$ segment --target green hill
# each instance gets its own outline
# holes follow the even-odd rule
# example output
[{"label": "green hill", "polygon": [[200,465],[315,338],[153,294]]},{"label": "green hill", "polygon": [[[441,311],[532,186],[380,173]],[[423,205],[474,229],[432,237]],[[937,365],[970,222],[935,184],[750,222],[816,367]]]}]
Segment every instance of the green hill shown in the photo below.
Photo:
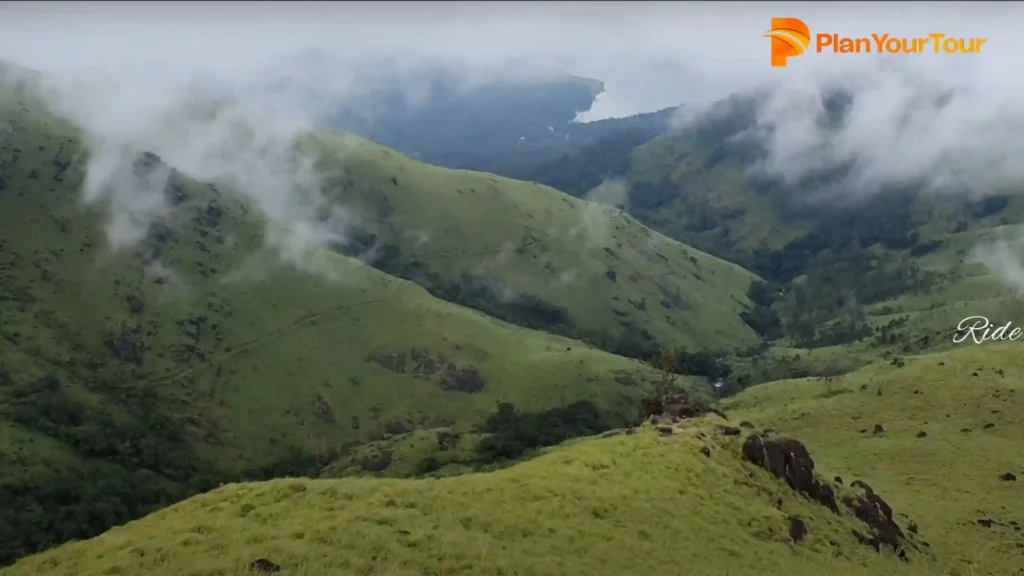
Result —
[{"label": "green hill", "polygon": [[[337,281],[328,281],[280,260],[265,244],[275,225],[262,219],[256,206],[221,188],[195,181],[142,149],[121,176],[129,183],[161,183],[169,210],[136,246],[113,251],[106,245],[107,213],[99,206],[83,208],[80,195],[87,153],[75,128],[43,111],[28,92],[9,94],[0,106],[0,350],[0,485],[5,496],[0,515],[0,563],[73,538],[83,538],[225,481],[315,472],[349,446],[416,429],[475,427],[505,401],[529,414],[588,400],[607,422],[619,425],[632,415],[654,371],[643,365],[566,338],[518,326],[434,297],[417,284],[386,274],[348,256],[353,246],[316,250],[310,256]],[[425,166],[363,141],[323,133],[312,138],[334,197],[354,208],[390,203],[394,209],[387,218],[364,219],[376,240],[354,246],[388,256],[378,266],[405,273],[440,294],[524,324],[532,311],[552,312],[563,331],[609,345],[636,341],[645,353],[657,344],[738,345],[754,338],[738,318],[752,274],[653,233],[631,219],[529,184]],[[551,231],[580,221],[608,226],[606,243]],[[580,284],[553,284],[545,267],[575,272]],[[426,245],[399,232],[424,231],[432,236]],[[527,250],[514,249],[531,232],[537,234]],[[499,282],[520,292],[496,294]]]},{"label": "green hill", "polygon": [[[627,208],[632,215],[663,234],[750,269],[768,282],[750,294],[757,307],[745,317],[761,336],[802,359],[798,362],[778,363],[776,351],[752,360],[760,365],[750,383],[806,372],[833,374],[873,358],[947,348],[954,328],[967,315],[984,315],[1002,324],[1021,310],[1016,293],[997,273],[1011,269],[1008,257],[987,268],[976,257],[979,247],[991,257],[993,241],[1018,238],[1017,224],[1024,219],[1024,198],[1017,189],[987,190],[980,196],[929,194],[921,185],[887,186],[871,196],[844,182],[843,169],[810,176],[798,183],[786,183],[751,170],[765,155],[764,145],[748,132],[757,119],[758,94],[733,96],[720,102],[708,113],[685,126],[632,148],[625,137],[590,151],[595,155],[613,155],[600,166],[615,166],[618,171],[600,172],[597,165],[582,161],[585,155],[545,165],[542,180],[583,197],[600,178],[620,178],[628,189]],[[838,356],[838,362],[808,361],[808,350],[818,350],[817,357]]]},{"label": "green hill", "polygon": [[[975,249],[1015,234],[1014,224],[1024,219],[1024,196],[1011,189],[977,199],[934,196],[913,187],[886,190],[861,200],[809,202],[801,197],[814,183],[788,187],[747,174],[751,152],[739,144],[708,146],[698,134],[684,132],[653,140],[633,150],[630,176],[632,213],[648,224],[680,240],[748,267],[782,291],[761,304],[771,305],[780,316],[787,341],[805,349],[860,343],[903,354],[948,345],[948,336],[964,316],[984,313],[1005,322],[1018,308],[1014,292],[993,271],[975,260]],[[884,342],[874,328],[885,329]]]},{"label": "green hill", "polygon": [[364,217],[363,227],[350,251],[373,250],[373,265],[387,272],[416,281],[441,298],[481,310],[514,323],[579,338],[624,355],[648,357],[661,347],[686,346],[695,349],[737,349],[756,343],[756,336],[739,316],[750,304],[744,292],[755,277],[740,267],[692,249],[653,232],[617,209],[572,198],[540,185],[485,174],[427,166],[358,138],[320,132],[307,144],[322,157],[318,164],[329,196]]},{"label": "green hill", "polygon": [[[668,439],[647,428],[632,436],[623,435],[574,444],[508,470],[436,480],[288,480],[226,486],[85,542],[72,544],[23,561],[2,573],[6,576],[76,574],[230,574],[260,573],[246,568],[279,566],[281,574],[319,575],[357,573],[417,574],[618,574],[648,572],[672,563],[672,574],[833,574],[924,573],[857,542],[852,533],[865,528],[851,515],[837,515],[795,493],[765,473],[741,462],[738,440],[722,436],[711,426],[690,426]],[[808,541],[790,545],[789,518],[799,516],[811,526]]]},{"label": "green hill", "polygon": [[775,382],[754,387],[723,403],[722,408],[734,419],[746,418],[784,434],[803,439],[821,467],[847,480],[863,478],[898,511],[908,514],[941,562],[933,574],[1014,574],[1024,566],[1024,521],[1019,504],[1024,476],[1024,458],[1019,449],[1024,433],[1021,407],[1024,402],[1024,358],[1017,343],[967,345],[951,351],[907,358],[904,362],[879,362],[842,377],[828,380],[817,378]]},{"label": "green hill", "polygon": [[[437,479],[286,480],[226,486],[102,535],[23,560],[2,573],[6,576],[80,574],[243,574],[277,566],[282,574],[386,573],[391,574],[622,574],[665,570],[685,574],[888,574],[1003,575],[1017,572],[1022,563],[1019,477],[1024,469],[1018,446],[1024,435],[1019,377],[1024,363],[1014,344],[975,347],[913,358],[901,366],[880,362],[836,380],[810,379],[770,383],[746,391],[723,404],[736,428],[714,417],[639,429],[637,434],[613,433],[563,445],[536,459],[502,471]],[[794,445],[777,456],[779,480],[757,465],[757,436],[769,452],[790,437],[805,442],[813,464]],[[908,562],[896,560],[893,549],[870,541],[886,534],[898,540]],[[826,485],[835,493],[836,511],[828,508]]]}]

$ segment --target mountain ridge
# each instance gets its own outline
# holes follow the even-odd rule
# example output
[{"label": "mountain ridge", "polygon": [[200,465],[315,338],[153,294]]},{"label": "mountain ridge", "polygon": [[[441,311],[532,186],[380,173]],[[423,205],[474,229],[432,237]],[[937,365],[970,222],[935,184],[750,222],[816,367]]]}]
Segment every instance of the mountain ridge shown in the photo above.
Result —
[{"label": "mountain ridge", "polygon": [[[25,89],[8,92],[0,108],[7,132],[0,146],[0,297],[5,302],[0,329],[0,457],[5,462],[0,483],[16,500],[0,520],[3,563],[69,539],[86,537],[227,481],[309,473],[332,462],[352,444],[386,438],[412,429],[475,428],[504,401],[529,414],[585,401],[599,417],[620,424],[635,416],[640,398],[661,375],[653,368],[564,337],[522,327],[430,295],[424,288],[366,265],[378,255],[390,256],[392,264],[418,262],[440,279],[460,282],[464,273],[501,279],[493,270],[479,269],[492,254],[506,255],[501,265],[526,278],[544,267],[515,249],[527,227],[508,218],[526,203],[543,230],[577,225],[590,205],[533,184],[429,167],[353,137],[318,134],[307,140],[328,161],[336,154],[330,198],[353,208],[393,204],[389,219],[364,218],[361,223],[392,222],[346,244],[288,253],[289,245],[268,244],[287,222],[275,222],[254,197],[189,177],[186,166],[142,148],[128,155],[111,182],[125,192],[152,193],[162,210],[109,212],[126,207],[123,195],[84,205],[80,192],[90,161],[80,129],[48,113]],[[712,283],[754,279],[743,270],[659,236],[629,218],[600,209],[597,215],[623,230],[623,255],[658,247],[679,271],[660,274],[657,281],[705,295],[711,316],[722,320],[720,343],[754,338],[741,321],[744,285],[706,284],[693,278],[698,264]],[[655,280],[630,280],[637,263],[620,265],[621,279],[607,279],[602,248],[566,235],[537,239],[547,250],[608,287],[586,298],[559,296],[561,305],[594,334],[606,328],[642,337],[647,316],[639,309],[646,290],[659,295]],[[441,191],[452,200],[448,212],[458,215],[458,196],[477,197],[475,212],[453,216],[426,246],[405,234],[420,217],[445,222]],[[660,315],[650,321],[665,346],[683,343]],[[109,232],[143,231],[138,244],[108,246]],[[483,290],[468,293],[495,306],[517,304],[517,299]],[[700,378],[679,378],[697,396],[709,394]],[[613,295],[622,300],[621,316],[611,312]],[[421,176],[439,188],[415,187]],[[456,192],[463,180],[479,191]]]}]

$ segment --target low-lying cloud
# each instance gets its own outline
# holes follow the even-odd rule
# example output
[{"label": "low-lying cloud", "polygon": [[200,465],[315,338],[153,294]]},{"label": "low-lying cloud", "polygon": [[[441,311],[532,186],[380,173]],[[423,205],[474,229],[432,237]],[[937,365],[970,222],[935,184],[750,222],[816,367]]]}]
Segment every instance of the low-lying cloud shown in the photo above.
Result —
[{"label": "low-lying cloud", "polygon": [[[109,211],[108,241],[115,250],[141,241],[153,223],[167,219],[173,209],[165,189],[175,170],[201,181],[216,184],[243,197],[268,217],[267,243],[283,259],[317,270],[321,269],[309,260],[316,255],[315,247],[344,242],[348,221],[343,209],[325,200],[312,160],[297,151],[297,140],[313,126],[301,108],[290,108],[239,98],[229,86],[200,82],[195,78],[150,78],[139,86],[124,84],[124,78],[98,76],[88,77],[55,75],[46,79],[46,99],[54,112],[75,122],[82,130],[90,152],[82,195],[87,204],[103,202]],[[141,174],[137,164],[142,153],[153,153],[164,163]]]},{"label": "low-lying cloud", "polygon": [[[756,124],[748,135],[762,144],[767,154],[759,170],[795,184],[811,174],[838,169],[848,170],[843,193],[869,195],[891,187],[913,186],[929,193],[977,196],[1001,192],[1024,181],[1024,166],[1017,160],[1024,151],[1024,143],[1018,136],[1024,126],[1024,106],[1018,105],[1012,94],[981,91],[960,76],[929,75],[899,62],[880,63],[875,67],[821,75],[771,87],[758,109]],[[841,113],[831,112],[825,107],[828,95],[838,95],[846,109]]]},{"label": "low-lying cloud", "polygon": [[[308,246],[343,239],[346,214],[323,215],[325,208],[314,173],[291,153],[295,138],[348,97],[365,92],[379,70],[410,72],[434,62],[459,71],[468,83],[497,76],[527,78],[558,71],[601,79],[607,90],[584,119],[619,116],[681,104],[690,115],[724,96],[753,89],[766,91],[752,132],[768,149],[761,171],[794,183],[821,169],[848,168],[847,194],[868,195],[908,183],[932,193],[980,196],[1018,185],[1024,180],[1019,134],[1024,126],[1024,109],[1015,59],[1024,45],[1015,32],[1024,21],[1024,6],[981,2],[922,4],[884,3],[809,4],[604,2],[600,3],[259,3],[7,3],[0,7],[0,57],[47,71],[86,75],[88,83],[65,92],[57,107],[85,128],[95,152],[85,198],[104,197],[124,210],[113,221],[112,241],[130,241],[147,220],[161,217],[162,208],[151,195],[118,195],[126,148],[149,149],[189,175],[230,184],[280,224],[279,252],[295,256]],[[988,38],[981,55],[929,54],[903,55],[807,53],[792,59],[788,68],[770,68],[766,30],[777,15],[801,17],[813,31],[851,36],[925,36],[931,33]],[[842,121],[828,121],[821,95],[838,91],[853,97]],[[412,80],[405,94],[414,104],[424,85]],[[196,102],[230,102],[212,112]]]}]

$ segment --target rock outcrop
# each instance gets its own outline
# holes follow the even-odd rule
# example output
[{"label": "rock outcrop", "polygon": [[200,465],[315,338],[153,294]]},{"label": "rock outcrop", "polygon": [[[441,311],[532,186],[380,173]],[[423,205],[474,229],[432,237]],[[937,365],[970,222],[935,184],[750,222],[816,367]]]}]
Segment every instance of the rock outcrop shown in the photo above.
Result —
[{"label": "rock outcrop", "polygon": [[814,471],[815,464],[806,447],[797,440],[785,438],[770,439],[758,434],[752,434],[746,438],[742,446],[742,453],[745,460],[768,471],[777,478],[785,482],[791,489],[828,508],[834,513],[841,514],[839,503],[867,526],[866,534],[856,530],[852,531],[858,541],[880,552],[887,547],[891,548],[898,557],[908,561],[907,550],[917,548],[894,520],[891,506],[863,481],[854,481],[841,497],[837,499],[837,489],[831,484],[818,478]]}]

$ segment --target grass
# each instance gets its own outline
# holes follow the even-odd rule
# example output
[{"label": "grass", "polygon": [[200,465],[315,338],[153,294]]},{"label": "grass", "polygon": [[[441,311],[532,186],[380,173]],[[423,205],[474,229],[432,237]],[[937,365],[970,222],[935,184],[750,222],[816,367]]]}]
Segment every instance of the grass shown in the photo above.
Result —
[{"label": "grass", "polygon": [[[568,338],[506,322],[437,297],[459,300],[459,284],[470,274],[503,296],[489,305],[523,303],[496,285],[532,294],[542,312],[564,308],[577,334],[608,345],[628,336],[647,346],[659,340],[705,346],[747,341],[753,336],[739,318],[750,273],[655,234],[626,217],[536,186],[468,172],[434,169],[366,142],[329,134],[312,136],[330,195],[356,212],[378,200],[392,204],[390,217],[361,219],[383,243],[398,246],[403,270],[418,270],[431,291],[332,250],[313,250],[302,264],[315,264],[321,275],[282,262],[265,242],[276,230],[240,197],[180,174],[174,194],[181,202],[138,245],[114,251],[106,243],[107,213],[97,206],[83,207],[80,196],[86,152],[78,131],[21,94],[0,101],[0,302],[0,485],[26,499],[17,506],[52,511],[41,491],[57,486],[80,496],[81,515],[44,512],[33,525],[1,523],[0,563],[23,552],[7,544],[37,530],[47,536],[27,546],[33,551],[82,533],[88,535],[137,513],[117,496],[96,510],[75,487],[84,481],[102,494],[107,470],[123,467],[131,490],[169,482],[187,492],[219,478],[249,476],[262,467],[304,458],[327,464],[338,447],[385,438],[400,429],[467,428],[479,423],[503,400],[531,412],[586,399],[619,416],[633,413],[653,371],[642,364]],[[551,231],[593,217],[608,229],[608,252],[582,233],[561,236]],[[580,284],[552,283],[543,268],[574,272]],[[620,260],[614,282],[599,257],[614,251]],[[415,242],[397,231],[429,231],[430,243]],[[515,242],[535,233],[537,242],[517,252]],[[700,341],[697,322],[719,326]],[[147,496],[139,510],[174,497]],[[40,527],[51,521],[66,522],[60,529]],[[673,309],[657,303],[676,298]]]},{"label": "grass", "polygon": [[[632,406],[640,385],[647,370],[633,361],[607,354],[572,340],[515,326],[437,299],[413,283],[391,277],[353,259],[325,251],[316,256],[342,280],[330,282],[278,264],[262,251],[263,224],[247,215],[244,203],[204,185],[186,180],[183,189],[189,200],[177,209],[170,239],[150,238],[134,249],[113,253],[105,247],[102,213],[82,210],[76,195],[82,177],[75,160],[82,154],[72,129],[45,115],[5,108],[14,136],[0,147],[5,187],[0,194],[1,289],[5,300],[0,345],[5,399],[28,403],[44,378],[55,377],[64,391],[88,404],[118,406],[124,399],[152,394],[146,401],[190,426],[199,450],[228,469],[268,461],[294,448],[329,448],[347,440],[380,438],[389,422],[405,422],[417,428],[479,421],[504,399],[528,411],[588,398],[607,408]],[[238,271],[256,268],[268,275],[264,281],[232,281]],[[459,390],[454,375],[472,371],[478,376],[474,384]],[[209,206],[217,206],[222,216],[213,224],[199,218]],[[142,256],[159,249],[160,260],[146,265]],[[128,342],[120,359],[111,347],[117,342]],[[0,413],[10,417],[10,404]]]},{"label": "grass", "polygon": [[[667,439],[646,428],[634,436],[622,435],[574,443],[512,468],[489,473],[420,480],[345,479],[341,480],[286,480],[226,486],[83,543],[74,543],[26,560],[3,572],[4,576],[78,574],[228,575],[244,573],[245,564],[263,556],[284,567],[283,574],[477,574],[622,574],[655,571],[669,563],[677,574],[909,574],[919,570],[854,542],[850,529],[858,524],[850,516],[838,516],[796,495],[765,473],[739,461],[738,440],[718,436],[709,422],[689,426]],[[787,516],[798,515],[810,524],[810,538],[797,546],[789,543]],[[713,450],[710,459],[699,453],[703,445]]]},{"label": "grass", "polygon": [[[851,530],[862,529],[848,511],[837,516],[739,458],[741,438],[719,434],[717,417],[684,423],[668,438],[645,426],[636,435],[617,434],[567,443],[536,458],[504,470],[436,479],[398,480],[380,479],[286,480],[226,486],[84,542],[73,543],[22,561],[1,573],[5,576],[81,574],[242,575],[248,562],[265,557],[283,567],[283,574],[641,574],[666,568],[677,574],[853,574],[1004,575],[1017,572],[1022,562],[1019,483],[1000,480],[1001,473],[1024,474],[1024,460],[1017,449],[1024,434],[1024,419],[1020,415],[1024,359],[1012,345],[987,345],[910,358],[903,368],[878,362],[830,383],[811,379],[777,382],[754,387],[723,403],[731,421],[747,420],[807,444],[821,477],[865,481],[892,506],[904,531],[914,523],[927,546],[906,564],[854,541]],[[787,517],[800,516],[809,526],[808,540],[794,545],[789,539]],[[992,527],[980,526],[978,519],[994,520]]]},{"label": "grass", "polygon": [[366,227],[381,246],[387,246],[391,260],[375,264],[390,272],[416,280],[441,295],[494,313],[501,305],[457,294],[470,276],[509,298],[528,297],[550,309],[565,309],[568,318],[561,322],[526,322],[546,330],[580,336],[612,348],[645,332],[640,340],[695,349],[735,349],[756,343],[756,337],[737,315],[749,304],[745,292],[754,276],[740,267],[678,243],[646,227],[619,210],[579,200],[548,187],[487,174],[429,166],[356,137],[332,133],[318,133],[309,144],[320,156],[319,166],[331,197],[355,212],[377,216]]},{"label": "grass", "polygon": [[[1024,520],[1020,513],[1021,484],[999,479],[1007,471],[1024,479],[1024,460],[1018,447],[1024,437],[1024,419],[1021,415],[1024,391],[1020,375],[1024,373],[1024,358],[1016,343],[966,346],[940,353],[908,358],[902,369],[881,361],[830,382],[808,379],[776,382],[754,387],[725,402],[723,407],[733,419],[745,419],[804,440],[819,466],[848,480],[863,478],[897,510],[909,514],[920,527],[921,534],[942,559],[948,574],[1012,574],[1024,564],[1024,550],[1019,526]],[[977,523],[986,518],[997,522],[991,529]],[[884,433],[872,433],[876,424],[883,426]]]},{"label": "grass", "polygon": [[[663,203],[653,207],[637,207],[654,228],[674,238],[687,238],[725,253],[744,252],[755,249],[780,249],[787,243],[804,235],[809,229],[807,222],[785,218],[773,198],[759,193],[748,184],[743,164],[729,160],[707,168],[712,150],[702,148],[696,143],[671,132],[635,148],[632,154],[630,180],[634,185],[656,186],[668,181],[685,194],[673,193],[663,198]],[[710,217],[714,220],[714,226],[708,226],[705,220]]]},{"label": "grass", "polygon": [[[464,473],[468,471],[482,469],[475,449],[483,435],[478,433],[463,433],[453,442],[453,446],[442,449],[438,446],[438,431],[417,430],[378,441],[364,444],[355,448],[327,466],[322,470],[320,478],[367,477],[408,478],[425,475],[419,466],[426,459],[432,457],[437,458],[440,466],[437,470],[430,471],[430,475],[439,477]],[[369,459],[379,458],[384,454],[390,455],[391,462],[387,469],[381,472],[367,471],[361,463]]]}]

